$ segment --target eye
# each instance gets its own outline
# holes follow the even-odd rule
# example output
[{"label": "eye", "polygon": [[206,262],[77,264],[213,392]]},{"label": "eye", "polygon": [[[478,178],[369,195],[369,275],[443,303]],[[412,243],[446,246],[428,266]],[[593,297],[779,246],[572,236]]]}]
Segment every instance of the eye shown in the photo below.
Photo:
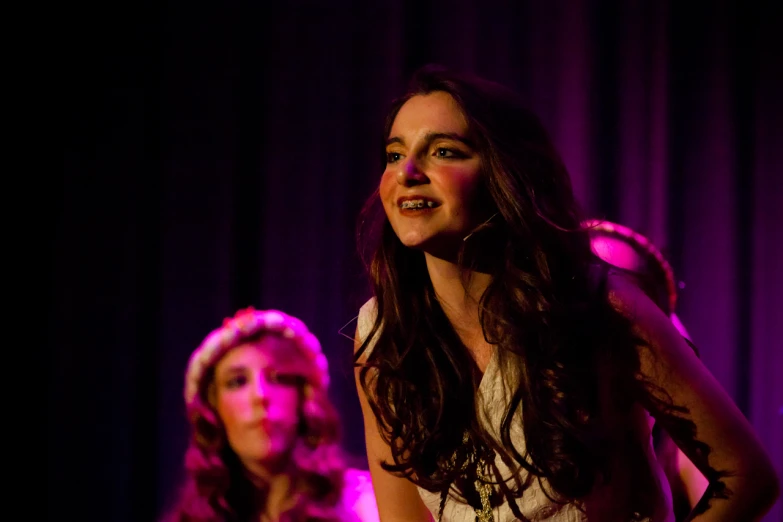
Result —
[{"label": "eye", "polygon": [[237,375],[230,378],[226,381],[226,387],[230,389],[234,389],[239,388],[243,386],[247,383],[247,378],[243,375]]},{"label": "eye", "polygon": [[402,156],[400,153],[394,152],[387,152],[386,154],[386,158],[387,164],[391,164],[395,163],[400,160]]},{"label": "eye", "polygon": [[267,382],[271,383],[278,384],[280,376],[277,371],[276,371],[272,369],[268,369],[265,373],[265,378]]},{"label": "eye", "polygon": [[462,157],[462,155],[456,150],[450,148],[442,147],[438,147],[435,151],[435,156],[442,158],[451,158]]},{"label": "eye", "polygon": [[282,385],[285,386],[294,386],[298,384],[301,378],[297,375],[292,374],[280,373],[274,370],[269,370],[266,375],[266,379],[269,383]]}]

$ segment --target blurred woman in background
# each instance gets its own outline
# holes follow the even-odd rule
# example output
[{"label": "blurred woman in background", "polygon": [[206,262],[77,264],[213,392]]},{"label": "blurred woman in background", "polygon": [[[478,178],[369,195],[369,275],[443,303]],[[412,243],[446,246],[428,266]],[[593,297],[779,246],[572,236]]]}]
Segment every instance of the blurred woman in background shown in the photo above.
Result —
[{"label": "blurred woman in background", "polygon": [[[683,337],[699,355],[686,329],[675,312],[677,301],[677,285],[671,265],[656,246],[644,236],[625,226],[606,221],[587,221],[584,226],[590,231],[592,250],[598,257],[632,277],[649,298],[666,314]],[[702,497],[708,485],[708,481],[676,445],[670,436],[656,424],[653,428],[652,433],[655,451],[670,484],[675,515],[678,522],[684,520]]]},{"label": "blurred woman in background", "polygon": [[257,311],[250,308],[241,311],[207,336],[191,356],[186,372],[184,396],[191,428],[191,438],[185,461],[187,478],[179,501],[168,520],[180,522],[210,521],[265,522],[269,521],[294,522],[374,522],[378,518],[371,486],[365,472],[346,470],[338,443],[340,430],[338,416],[327,395],[329,379],[327,361],[317,340],[300,320],[278,311]]}]

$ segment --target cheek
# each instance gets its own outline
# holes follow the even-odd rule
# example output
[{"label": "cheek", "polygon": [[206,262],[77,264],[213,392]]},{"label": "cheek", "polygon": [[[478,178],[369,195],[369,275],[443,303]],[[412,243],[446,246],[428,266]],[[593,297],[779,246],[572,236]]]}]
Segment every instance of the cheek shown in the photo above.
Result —
[{"label": "cheek", "polygon": [[445,172],[443,178],[445,181],[442,188],[443,192],[447,194],[449,199],[453,201],[460,207],[467,209],[474,207],[478,202],[478,198],[481,182],[480,177],[472,172],[468,172],[456,170],[449,172]]},{"label": "cheek", "polygon": [[300,408],[298,391],[293,390],[287,390],[284,392],[279,394],[276,401],[273,404],[278,418],[285,424],[296,424],[298,421],[298,417]]},{"label": "cheek", "polygon": [[219,399],[216,408],[218,414],[227,431],[231,431],[236,424],[239,423],[244,416],[247,408],[245,402],[239,397],[231,397],[230,399],[224,398]]},{"label": "cheek", "polygon": [[390,170],[386,170],[382,175],[379,187],[379,194],[382,201],[385,207],[390,198],[393,194],[393,191],[396,184],[396,178],[394,172]]},{"label": "cheek", "polygon": [[288,440],[296,437],[299,424],[300,410],[300,403],[298,393],[284,393],[278,394],[275,401],[270,404],[269,415],[273,421],[275,438],[280,438]]}]

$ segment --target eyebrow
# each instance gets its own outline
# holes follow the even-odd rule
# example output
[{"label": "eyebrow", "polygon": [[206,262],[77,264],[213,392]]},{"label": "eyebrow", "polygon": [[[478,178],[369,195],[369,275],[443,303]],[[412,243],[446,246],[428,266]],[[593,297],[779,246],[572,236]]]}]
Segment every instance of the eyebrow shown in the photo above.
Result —
[{"label": "eyebrow", "polygon": [[[437,132],[430,132],[425,135],[424,140],[427,145],[439,139],[446,139],[458,141],[471,148],[471,149],[475,148],[471,140],[457,133]],[[387,146],[393,143],[398,143],[405,146],[405,141],[400,137],[395,136],[386,140],[386,144]]]},{"label": "eyebrow", "polygon": [[240,365],[234,365],[227,368],[224,368],[222,372],[220,372],[220,375],[231,375],[233,374],[245,372],[248,368],[244,365],[238,364]]}]

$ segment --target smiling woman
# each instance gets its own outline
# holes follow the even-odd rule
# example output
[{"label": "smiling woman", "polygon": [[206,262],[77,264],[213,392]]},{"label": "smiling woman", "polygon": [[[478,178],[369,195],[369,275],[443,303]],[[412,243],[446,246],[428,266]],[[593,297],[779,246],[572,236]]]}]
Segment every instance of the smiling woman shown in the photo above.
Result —
[{"label": "smiling woman", "polygon": [[757,520],[776,499],[778,485],[772,466],[745,418],[703,365],[667,317],[633,281],[628,280],[591,252],[589,233],[582,225],[567,171],[537,117],[525,108],[515,93],[495,83],[430,66],[414,75],[408,93],[394,103],[386,122],[382,178],[367,209],[383,206],[377,220],[361,219],[360,248],[369,252],[367,264],[374,295],[360,310],[355,343],[356,381],[364,416],[367,452],[381,519],[386,522],[547,520],[553,522],[673,522],[670,488],[650,441],[651,415],[710,483],[691,516],[698,521]]},{"label": "smiling woman", "polygon": [[327,363],[318,341],[300,320],[278,311],[257,311],[247,308],[208,335],[191,356],[186,373],[184,396],[192,431],[191,441],[186,456],[187,479],[178,504],[166,520],[182,522],[269,521],[294,522],[366,522],[377,521],[372,488],[359,472],[345,469],[338,444],[339,430],[338,417],[327,395],[329,379]]}]

